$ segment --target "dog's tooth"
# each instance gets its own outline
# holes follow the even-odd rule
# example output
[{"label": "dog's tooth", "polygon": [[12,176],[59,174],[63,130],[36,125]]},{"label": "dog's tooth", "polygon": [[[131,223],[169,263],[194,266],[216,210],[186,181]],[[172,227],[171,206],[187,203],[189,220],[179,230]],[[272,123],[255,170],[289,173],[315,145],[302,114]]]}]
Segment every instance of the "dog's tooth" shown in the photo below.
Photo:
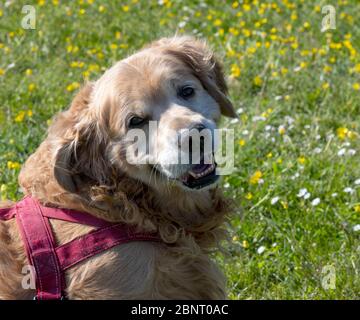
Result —
[{"label": "dog's tooth", "polygon": [[191,171],[188,172],[188,173],[195,178],[196,178],[196,176],[197,174]]}]

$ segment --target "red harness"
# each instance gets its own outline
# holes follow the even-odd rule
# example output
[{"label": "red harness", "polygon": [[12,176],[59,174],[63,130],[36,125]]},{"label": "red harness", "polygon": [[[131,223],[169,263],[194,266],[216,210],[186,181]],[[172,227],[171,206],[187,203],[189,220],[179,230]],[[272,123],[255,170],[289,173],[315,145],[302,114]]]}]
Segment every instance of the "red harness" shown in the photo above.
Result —
[{"label": "red harness", "polygon": [[[25,197],[22,201],[18,202],[14,207],[7,209],[0,209],[0,220],[9,220],[15,217],[19,228],[26,251],[29,262],[35,269],[36,283],[37,293],[35,298],[41,300],[61,299],[65,297],[64,293],[66,287],[64,274],[66,270],[86,259],[115,246],[124,243],[132,241],[160,241],[158,235],[149,233],[142,233],[136,232],[135,228],[124,224],[112,223],[95,217],[87,213],[64,209],[53,208],[41,206],[39,202],[30,197]],[[65,244],[57,246],[53,234],[48,218],[61,220],[95,227],[96,229]]]}]

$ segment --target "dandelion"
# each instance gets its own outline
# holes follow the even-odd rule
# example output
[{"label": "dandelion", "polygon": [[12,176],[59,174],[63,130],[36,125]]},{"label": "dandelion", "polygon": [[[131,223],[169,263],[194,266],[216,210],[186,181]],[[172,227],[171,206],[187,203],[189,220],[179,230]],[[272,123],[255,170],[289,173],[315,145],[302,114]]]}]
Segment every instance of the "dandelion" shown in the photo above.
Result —
[{"label": "dandelion", "polygon": [[260,76],[256,76],[253,81],[254,85],[260,87],[261,87],[261,86],[263,83],[263,81]]},{"label": "dandelion", "polygon": [[105,11],[105,7],[102,5],[100,5],[98,9],[99,12],[102,13]]},{"label": "dandelion", "polygon": [[280,125],[278,128],[278,132],[280,135],[284,135],[286,133],[286,129],[284,125]]},{"label": "dandelion", "polygon": [[15,118],[14,121],[19,123],[23,121],[25,117],[26,114],[25,111],[20,111]]},{"label": "dandelion", "polygon": [[285,210],[287,210],[289,206],[288,203],[289,202],[283,201],[280,202],[282,206]]},{"label": "dandelion", "polygon": [[360,83],[354,83],[352,86],[353,89],[357,91],[359,91],[360,89]]},{"label": "dandelion", "polygon": [[323,90],[327,90],[330,86],[331,85],[327,82],[326,82],[322,84],[322,88]]},{"label": "dandelion", "polygon": [[355,205],[354,208],[355,212],[360,213],[360,205]]},{"label": "dandelion", "polygon": [[320,204],[321,201],[320,198],[316,198],[312,200],[311,205],[314,206],[318,206],[316,205]]},{"label": "dandelion", "polygon": [[129,7],[128,5],[124,5],[123,7],[122,5],[122,9],[124,12],[128,12],[130,8]]},{"label": "dandelion", "polygon": [[21,166],[20,163],[16,162],[8,161],[7,164],[8,169],[11,170],[16,170],[20,169]]},{"label": "dandelion", "polygon": [[67,91],[71,92],[79,88],[80,86],[81,85],[77,82],[72,82],[74,83],[69,84],[66,88]]},{"label": "dandelion", "polygon": [[252,184],[258,184],[260,180],[263,176],[262,172],[258,170],[250,177],[249,181],[251,185]]},{"label": "dandelion", "polygon": [[253,197],[252,193],[250,192],[248,192],[245,196],[245,197],[247,200],[251,200]]},{"label": "dandelion", "polygon": [[29,92],[33,92],[34,91],[36,87],[34,83],[30,83],[32,84],[29,84],[28,89]]},{"label": "dandelion", "polygon": [[242,147],[245,146],[246,142],[244,139],[240,139],[239,141],[239,145]]},{"label": "dandelion", "polygon": [[28,76],[31,76],[33,72],[32,71],[31,69],[26,69],[25,73],[27,77]]},{"label": "dandelion", "polygon": [[297,160],[300,164],[304,164],[306,162],[306,158],[302,156],[297,159]]},{"label": "dandelion", "polygon": [[337,135],[339,139],[344,140],[346,138],[347,134],[350,131],[345,127],[341,127],[339,128],[338,128],[336,132],[337,132]]},{"label": "dandelion", "polygon": [[236,64],[232,64],[231,69],[231,76],[235,78],[239,77],[241,73],[241,71],[238,65]]},{"label": "dandelion", "polygon": [[246,249],[249,248],[249,244],[247,240],[243,240],[242,243],[242,247]]}]

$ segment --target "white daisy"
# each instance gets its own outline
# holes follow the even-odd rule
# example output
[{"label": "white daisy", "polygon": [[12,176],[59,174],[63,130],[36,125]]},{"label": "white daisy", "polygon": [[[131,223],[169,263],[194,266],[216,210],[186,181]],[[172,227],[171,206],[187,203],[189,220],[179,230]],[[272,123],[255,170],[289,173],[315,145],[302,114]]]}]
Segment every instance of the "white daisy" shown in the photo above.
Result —
[{"label": "white daisy", "polygon": [[320,198],[316,198],[312,200],[311,205],[313,206],[317,206],[320,202]]},{"label": "white daisy", "polygon": [[265,250],[266,248],[264,246],[260,246],[257,250],[258,255],[259,254],[262,254]]}]

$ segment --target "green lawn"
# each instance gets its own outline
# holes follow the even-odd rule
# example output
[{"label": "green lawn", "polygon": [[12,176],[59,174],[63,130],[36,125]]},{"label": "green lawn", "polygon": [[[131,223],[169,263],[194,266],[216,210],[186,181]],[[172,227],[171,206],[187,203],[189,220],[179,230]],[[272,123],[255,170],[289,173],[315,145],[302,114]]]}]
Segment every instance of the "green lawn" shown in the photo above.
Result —
[{"label": "green lawn", "polygon": [[[230,94],[241,120],[225,122],[236,132],[236,173],[224,178],[225,191],[236,200],[237,208],[232,220],[232,242],[228,257],[218,257],[228,277],[230,299],[356,299],[360,297],[360,39],[360,4],[358,0],[328,1],[240,1],[224,5],[224,1],[87,1],[33,1],[36,11],[36,30],[21,29],[22,1],[13,1],[7,8],[2,0],[0,5],[0,198],[18,199],[22,197],[16,181],[20,166],[43,139],[50,120],[55,113],[67,107],[80,84],[86,79],[95,79],[107,68],[154,39],[179,33],[193,34],[206,38],[222,58],[229,78]],[[332,3],[336,10],[336,29],[321,33],[322,7]],[[331,272],[335,275],[334,282],[327,282]]]}]

